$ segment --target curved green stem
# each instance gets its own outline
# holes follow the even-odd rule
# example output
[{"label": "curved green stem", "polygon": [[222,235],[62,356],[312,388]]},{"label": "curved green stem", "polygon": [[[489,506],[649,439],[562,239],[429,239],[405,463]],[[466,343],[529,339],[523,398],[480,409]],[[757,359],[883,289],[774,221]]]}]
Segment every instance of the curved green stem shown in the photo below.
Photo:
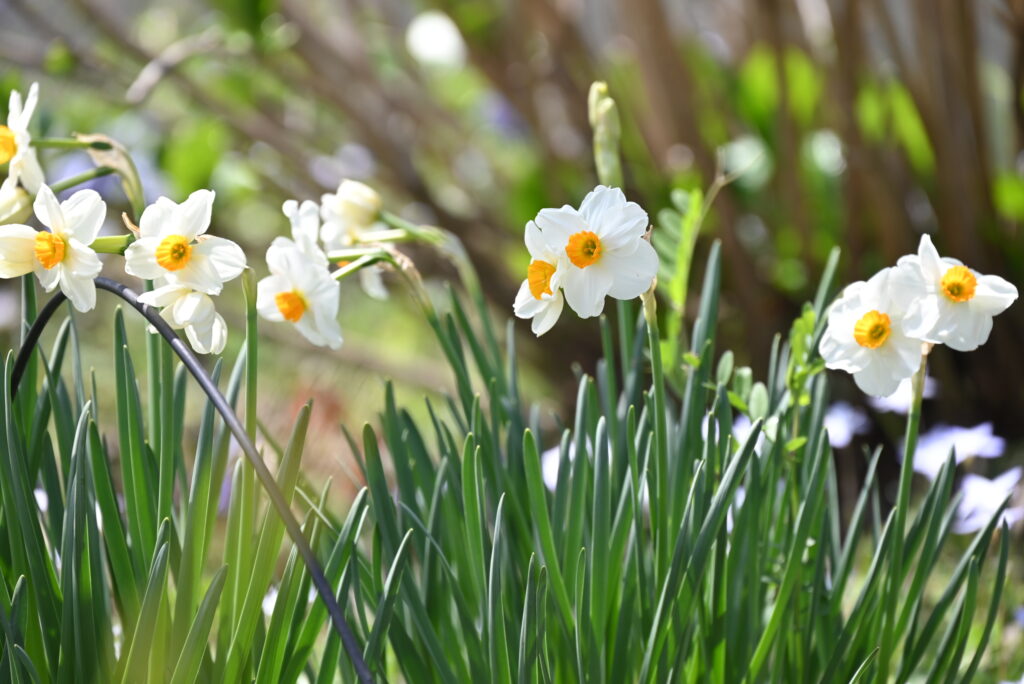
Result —
[{"label": "curved green stem", "polygon": [[112,149],[112,144],[102,141],[95,141],[89,142],[71,138],[36,138],[31,141],[32,147],[43,148],[74,149],[85,149],[108,150]]},{"label": "curved green stem", "polygon": [[[909,508],[914,459],[919,429],[927,361],[927,351],[922,356],[920,365],[912,380],[912,400],[908,414],[898,492],[895,508],[893,512],[894,524],[893,544],[887,590],[887,605],[894,607],[899,603],[899,595],[904,573],[904,540],[906,521]],[[878,673],[880,681],[885,681],[888,677],[895,642],[901,636],[894,633],[895,621],[899,610],[886,610],[884,619],[878,664]]]},{"label": "curved green stem", "polygon": [[116,169],[106,166],[100,166],[60,181],[49,186],[54,193],[56,193],[71,188],[91,180],[116,173]]}]

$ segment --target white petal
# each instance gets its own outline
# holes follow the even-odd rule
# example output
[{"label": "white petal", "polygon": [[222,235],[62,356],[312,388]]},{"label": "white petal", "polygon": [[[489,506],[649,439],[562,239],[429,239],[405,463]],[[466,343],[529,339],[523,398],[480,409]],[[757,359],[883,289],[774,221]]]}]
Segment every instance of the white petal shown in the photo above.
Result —
[{"label": "white petal", "polygon": [[641,238],[646,231],[649,224],[648,214],[636,203],[628,202],[620,189],[598,186],[584,199],[579,211],[590,228],[600,236],[603,245],[608,249],[619,249],[633,241]]},{"label": "white petal", "polygon": [[[155,253],[161,238],[153,237],[142,237],[128,246],[125,253],[125,270],[129,274],[142,279],[155,279],[166,274],[166,270],[157,263]],[[151,205],[147,211],[156,205]]]},{"label": "white petal", "polygon": [[95,282],[93,278],[75,276],[65,270],[60,274],[60,288],[78,311],[85,312],[95,309],[96,299],[96,293]]},{"label": "white petal", "polygon": [[218,354],[222,352],[226,344],[227,336],[227,327],[223,318],[218,314],[214,314],[210,319],[197,324],[190,324],[185,327],[185,333],[193,349],[199,354]]},{"label": "white petal", "polygon": [[18,224],[0,225],[0,278],[12,278],[32,272],[35,261],[34,247],[37,231],[28,226]]},{"label": "white petal", "polygon": [[47,186],[43,184],[38,190],[34,204],[34,211],[36,216],[43,225],[48,227],[54,232],[64,232],[65,226],[64,219],[60,205],[51,189]]},{"label": "white petal", "polygon": [[231,280],[240,275],[246,266],[245,254],[237,244],[228,239],[212,236],[203,236],[193,248],[193,255],[198,254],[204,255],[209,259],[221,281],[225,282]]},{"label": "white petal", "polygon": [[527,319],[532,318],[538,314],[544,307],[544,300],[535,298],[530,290],[528,280],[524,280],[519,289],[513,306],[515,315],[520,318]]},{"label": "white petal", "polygon": [[188,294],[191,290],[178,284],[167,284],[153,290],[139,294],[138,301],[147,305],[159,308],[167,307],[171,305],[178,299]]},{"label": "white petal", "polygon": [[212,295],[219,294],[223,288],[223,282],[212,259],[205,254],[194,249],[191,257],[186,266],[176,271],[164,271],[163,275],[171,282],[176,282],[197,291]]},{"label": "white petal", "polygon": [[388,291],[384,283],[382,274],[383,270],[375,264],[360,270],[359,275],[361,287],[368,296],[374,299],[383,301],[388,299],[389,295]]},{"label": "white petal", "polygon": [[102,271],[102,263],[95,251],[84,245],[74,238],[69,238],[67,245],[67,253],[61,266],[66,272],[75,277],[93,279]]},{"label": "white petal", "polygon": [[970,301],[971,307],[990,315],[998,315],[1007,309],[1018,297],[1018,291],[1016,287],[1001,277],[993,275],[983,275],[977,278],[977,284],[974,297]]},{"label": "white petal", "polygon": [[992,316],[965,307],[963,315],[957,317],[956,325],[942,336],[942,342],[954,350],[966,352],[975,350],[987,341],[993,326],[993,320]]},{"label": "white petal", "polygon": [[563,253],[571,235],[588,229],[586,223],[577,211],[570,206],[566,205],[559,209],[542,209],[538,214],[535,221],[536,225],[540,228],[544,241],[547,245],[549,250],[558,254]]},{"label": "white petal", "polygon": [[19,91],[12,89],[9,95],[8,118],[8,127],[14,130],[19,130],[22,128],[21,123],[21,119],[23,108],[21,95]]},{"label": "white petal", "polygon": [[178,325],[189,325],[202,324],[210,321],[216,315],[212,299],[208,296],[199,292],[191,292],[176,300],[172,306],[172,317]]},{"label": "white petal", "polygon": [[312,254],[319,249],[317,244],[320,230],[319,207],[316,203],[309,200],[304,201],[300,204],[294,200],[288,200],[283,204],[282,211],[289,218],[291,225],[292,237],[302,250]]},{"label": "white petal", "polygon": [[38,193],[40,189],[45,183],[45,178],[40,165],[34,148],[29,147],[19,151],[19,159],[17,163],[19,176],[22,184],[30,193]]},{"label": "white petal", "polygon": [[925,280],[936,282],[940,280],[946,269],[942,263],[938,253],[932,242],[930,235],[926,234],[922,235],[919,245],[918,254],[921,272]]},{"label": "white petal", "polygon": [[86,245],[91,244],[98,234],[105,218],[106,206],[98,193],[90,189],[84,189],[75,193],[60,205],[67,227],[67,232]]},{"label": "white petal", "polygon": [[[37,105],[39,87],[37,82],[33,82],[30,88],[23,108],[21,108],[20,95],[19,96],[19,109],[21,109],[18,124],[19,130],[27,130]],[[12,103],[14,94],[12,91]],[[13,115],[13,107],[11,112]]]},{"label": "white petal", "polygon": [[563,277],[562,285],[566,300],[579,317],[586,318],[600,315],[603,310],[605,298],[612,285],[612,281],[601,272],[589,267],[581,269],[572,266]]},{"label": "white petal", "polygon": [[162,238],[171,234],[175,234],[178,229],[177,222],[178,205],[166,197],[160,197],[155,202],[144,209],[139,221],[140,237],[145,238]]},{"label": "white petal", "polygon": [[534,221],[531,221],[526,224],[524,239],[528,252],[533,260],[544,259],[551,251],[545,242],[540,229]]},{"label": "white petal", "polygon": [[45,291],[50,292],[57,288],[59,283],[61,274],[59,265],[47,270],[36,260],[33,265],[33,271],[36,275]]},{"label": "white petal", "polygon": [[276,275],[272,275],[260,280],[257,285],[257,311],[261,317],[280,323],[284,318],[277,306],[275,298],[278,293],[291,290],[291,284],[286,278]]},{"label": "white petal", "polygon": [[635,253],[625,257],[616,257],[610,254],[607,258],[608,262],[614,260],[609,266],[614,269],[614,279],[608,295],[616,298],[626,300],[638,297],[650,288],[657,273],[659,262],[657,254],[649,242],[640,238]]},{"label": "white petal", "polygon": [[215,193],[211,190],[202,189],[194,192],[183,202],[179,205],[178,216],[180,223],[181,234],[190,240],[206,232],[210,224]]},{"label": "white petal", "polygon": [[564,298],[559,290],[553,299],[546,301],[543,309],[534,317],[531,325],[531,329],[534,334],[539,337],[551,329],[557,321],[560,316],[563,306]]}]

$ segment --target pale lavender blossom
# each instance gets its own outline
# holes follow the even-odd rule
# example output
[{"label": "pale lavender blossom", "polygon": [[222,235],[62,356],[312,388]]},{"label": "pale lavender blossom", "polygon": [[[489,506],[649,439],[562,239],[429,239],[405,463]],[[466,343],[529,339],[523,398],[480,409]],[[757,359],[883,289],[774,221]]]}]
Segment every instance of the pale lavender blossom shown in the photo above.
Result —
[{"label": "pale lavender blossom", "polygon": [[870,424],[867,416],[863,410],[843,401],[838,401],[830,406],[824,418],[824,426],[828,434],[830,445],[834,448],[843,448],[849,445],[855,435],[862,434],[868,430]]},{"label": "pale lavender blossom", "polygon": [[927,432],[920,435],[913,463],[914,470],[933,481],[953,449],[956,463],[959,464],[973,457],[994,458],[1003,455],[1005,448],[1005,440],[993,433],[992,423],[986,422],[973,427],[950,426],[940,423]]},{"label": "pale lavender blossom", "polygon": [[[960,489],[962,496],[951,530],[957,534],[970,534],[984,528],[1004,500],[1014,492],[1021,479],[1022,468],[1017,466],[992,479],[974,474],[967,474],[961,482]],[[1024,519],[1024,505],[1004,509],[1001,519],[1012,526]]]}]

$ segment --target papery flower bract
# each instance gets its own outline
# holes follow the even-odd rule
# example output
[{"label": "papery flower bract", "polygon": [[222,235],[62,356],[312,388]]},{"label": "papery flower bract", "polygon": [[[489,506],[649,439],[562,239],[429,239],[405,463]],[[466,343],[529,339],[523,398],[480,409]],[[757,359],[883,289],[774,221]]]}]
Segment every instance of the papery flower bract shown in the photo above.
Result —
[{"label": "papery flower bract", "polygon": [[514,303],[514,313],[518,318],[532,319],[531,328],[535,335],[540,336],[549,330],[558,319],[563,308],[564,300],[559,284],[560,270],[564,270],[566,261],[544,241],[539,228],[532,221],[527,224],[525,232],[525,242],[532,259],[527,270],[527,277],[521,285]]},{"label": "papery flower bract", "polygon": [[922,342],[906,334],[901,324],[907,307],[903,296],[905,290],[897,270],[888,268],[882,270],[866,282],[862,281],[849,285],[829,311],[827,328],[819,346],[819,351],[828,368],[840,370],[853,374],[855,382],[862,391],[875,396],[885,396],[893,393],[903,379],[910,377],[919,368],[922,352]]},{"label": "papery flower bract", "polygon": [[238,276],[246,266],[245,255],[239,246],[230,240],[205,234],[210,224],[214,194],[211,190],[197,190],[180,205],[163,196],[144,210],[139,222],[139,238],[126,249],[125,256],[125,270],[130,274],[143,279],[163,279],[206,294],[215,295],[220,293],[224,283]]},{"label": "papery flower bract", "polygon": [[[956,512],[951,531],[957,534],[970,534],[984,528],[1000,506],[1015,491],[1021,480],[1022,468],[1017,466],[992,479],[969,473],[961,480],[960,487],[962,497]],[[1000,517],[1011,527],[1024,518],[1024,506],[1007,506]]]},{"label": "papery flower bract", "polygon": [[1001,456],[1005,450],[1005,439],[993,433],[993,424],[989,422],[972,427],[954,426],[939,424],[920,435],[914,455],[913,470],[934,481],[952,451],[955,457],[955,463],[959,464],[973,457],[994,458]]},{"label": "papery flower bract", "polygon": [[22,223],[32,215],[32,198],[23,188],[19,186],[16,179],[9,176],[0,186],[0,225],[16,223]]},{"label": "papery flower bract", "polygon": [[192,347],[198,354],[218,354],[222,352],[227,341],[227,326],[222,316],[216,312],[212,298],[207,294],[193,290],[178,283],[165,283],[155,289],[139,296],[139,301],[150,306],[161,308],[161,316],[173,329],[183,329]]},{"label": "papery flower bract", "polygon": [[598,186],[585,197],[578,210],[566,205],[559,209],[543,209],[537,215],[536,222],[549,249],[553,252],[565,256],[567,263],[559,280],[567,301],[581,318],[599,315],[603,310],[605,296],[624,300],[635,298],[650,288],[658,269],[658,257],[650,243],[644,238],[649,224],[647,213],[636,203],[628,202],[620,189]]},{"label": "papery flower bract", "polygon": [[12,90],[10,94],[7,126],[0,126],[0,164],[9,162],[8,177],[16,183],[20,180],[21,184],[31,193],[37,193],[44,182],[44,177],[34,149],[31,145],[31,135],[28,128],[38,100],[38,83],[33,83],[23,104],[20,92]]},{"label": "papery flower bract", "polygon": [[320,208],[323,225],[321,231],[321,239],[328,250],[350,246],[355,243],[360,233],[369,229],[378,219],[382,204],[381,196],[370,186],[354,180],[343,180],[335,193],[329,193],[322,195]]},{"label": "papery flower bract", "polygon": [[96,295],[94,279],[102,270],[102,263],[90,245],[98,234],[105,217],[106,205],[94,190],[80,190],[60,204],[48,186],[42,185],[33,204],[36,218],[51,231],[38,231],[26,225],[14,224],[0,226],[0,277],[9,278],[34,272],[47,293],[59,286],[78,311],[88,311],[95,307]]},{"label": "papery flower bract", "polygon": [[340,300],[340,284],[332,277],[325,264],[321,264],[304,253],[293,240],[279,237],[273,241],[266,254],[266,260],[272,275],[259,281],[257,291],[257,311],[266,319],[277,322],[287,321],[293,324],[306,339],[317,345],[338,348],[343,341],[337,316]]},{"label": "papery flower bract", "polygon": [[903,324],[909,335],[934,343],[943,343],[958,351],[971,351],[987,341],[993,325],[993,317],[1007,309],[1018,297],[1017,287],[998,276],[981,274],[965,266],[956,259],[940,257],[929,235],[921,236],[917,255],[902,256],[897,267],[906,271],[916,295],[909,307]]}]

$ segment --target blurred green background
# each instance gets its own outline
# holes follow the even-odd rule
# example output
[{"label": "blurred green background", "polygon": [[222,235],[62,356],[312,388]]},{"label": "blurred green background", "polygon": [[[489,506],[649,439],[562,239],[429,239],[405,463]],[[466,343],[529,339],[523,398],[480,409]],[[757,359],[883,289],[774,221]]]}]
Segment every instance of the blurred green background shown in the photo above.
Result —
[{"label": "blurred green background", "polygon": [[[595,183],[585,96],[592,80],[605,79],[622,112],[626,192],[655,216],[675,188],[707,188],[717,170],[746,172],[718,197],[697,246],[697,272],[712,238],[724,242],[722,344],[763,377],[773,335],[786,332],[815,285],[831,246],[842,247],[841,281],[861,280],[915,248],[922,231],[932,233],[941,252],[1020,284],[1024,279],[1024,152],[1024,0],[692,0],[557,0],[416,2],[409,0],[223,0],[149,3],[105,0],[0,0],[0,92],[42,82],[36,133],[105,132],[133,151],[149,200],[165,193],[178,201],[201,186],[217,190],[214,231],[241,242],[262,276],[262,253],[273,236],[288,231],[279,207],[285,198],[316,199],[344,178],[360,179],[382,190],[387,208],[410,219],[441,225],[460,235],[479,270],[496,318],[507,318],[528,257],[520,241],[524,224],[542,207],[577,203]],[[321,446],[343,452],[338,423],[357,425],[378,410],[382,376],[395,377],[403,393],[435,392],[450,384],[419,317],[394,280],[391,302],[380,304],[347,283],[341,313],[347,342],[340,353],[315,350],[281,327],[262,326],[275,343],[266,355],[267,421],[282,434],[296,408],[310,395],[317,397]],[[1019,303],[999,319],[989,343],[974,355],[937,350],[931,364],[940,388],[925,421],[968,425],[994,419],[996,434],[1022,438],[1024,307]],[[590,372],[599,353],[596,324],[568,316],[539,342],[516,326],[532,397],[546,397],[551,409],[571,402],[574,366]],[[51,180],[86,168],[85,154],[56,156],[42,154]],[[438,288],[454,274],[429,251],[411,253],[418,266]],[[220,307],[235,332],[241,329],[240,287]],[[8,334],[17,323],[15,291],[5,289],[0,307]],[[846,377],[835,376],[836,395],[864,403]],[[97,183],[110,204],[124,203],[114,180]]]}]

